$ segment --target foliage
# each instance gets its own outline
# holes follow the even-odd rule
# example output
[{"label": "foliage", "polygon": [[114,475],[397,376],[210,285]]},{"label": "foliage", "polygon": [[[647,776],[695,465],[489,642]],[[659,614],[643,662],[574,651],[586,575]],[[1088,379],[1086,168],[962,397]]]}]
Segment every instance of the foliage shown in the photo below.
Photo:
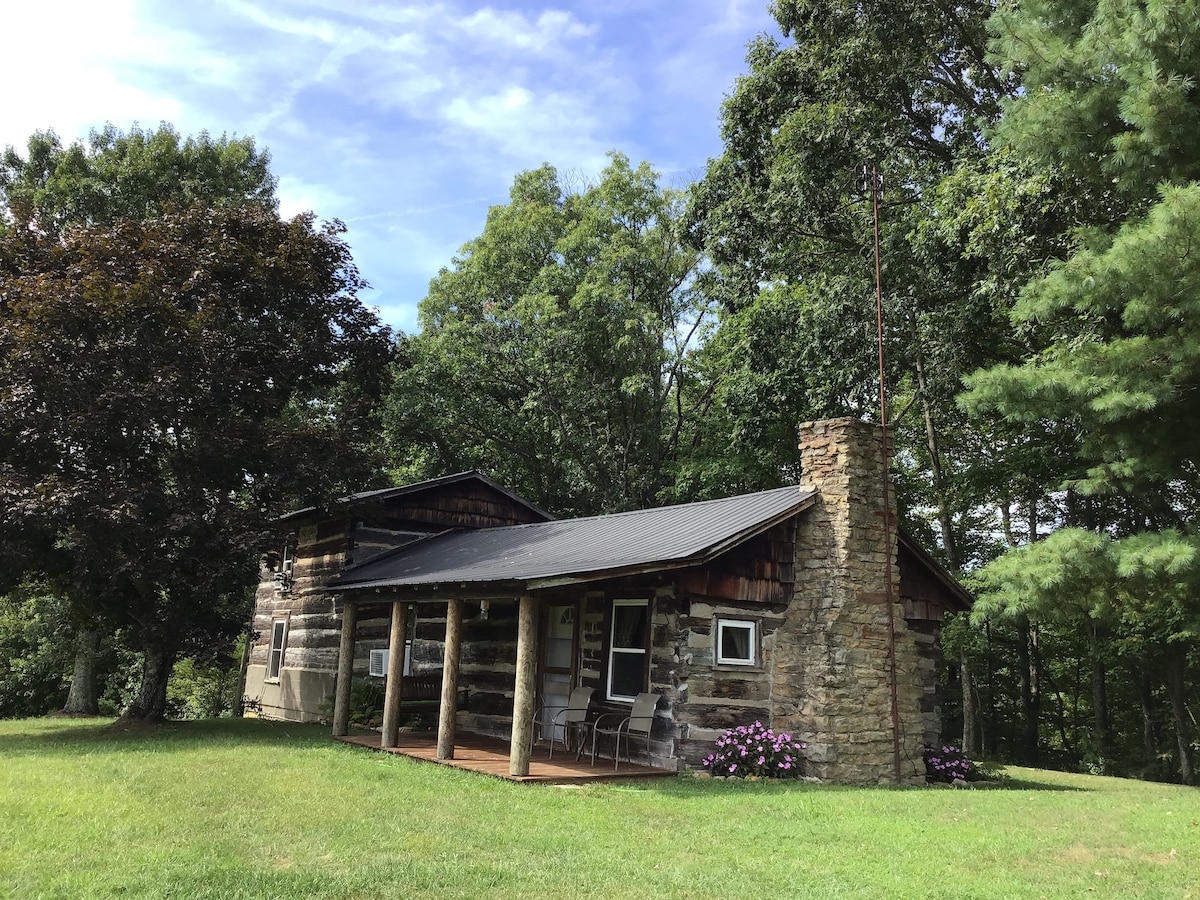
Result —
[{"label": "foliage", "polygon": [[348,708],[351,723],[369,727],[378,726],[382,723],[385,694],[384,684],[379,680],[357,678],[352,681]]},{"label": "foliage", "polygon": [[705,758],[702,765],[714,775],[738,777],[797,778],[803,775],[803,753],[807,748],[806,744],[793,741],[789,734],[776,735],[772,729],[757,721],[750,726],[739,726],[729,730],[716,741],[716,752]]},{"label": "foliage", "polygon": [[257,149],[252,137],[213,139],[205,132],[184,139],[167,123],[154,130],[135,127],[124,133],[110,124],[91,132],[86,145],[80,141],[64,147],[55,132],[36,132],[28,141],[25,158],[9,146],[0,157],[0,194],[11,220],[29,223],[43,233],[58,234],[71,225],[110,222],[117,218],[143,219],[158,217],[167,203],[185,207],[195,204],[249,203],[275,209],[276,178],[269,171],[270,154]]},{"label": "foliage", "polygon": [[927,781],[934,782],[952,783],[956,780],[969,780],[975,771],[974,765],[958,747],[947,745],[937,747],[926,745],[923,752]]},{"label": "foliage", "polygon": [[134,712],[157,717],[164,712],[166,678],[175,655],[204,655],[238,634],[249,614],[245,586],[255,578],[255,555],[272,513],[298,496],[318,498],[337,477],[353,477],[352,461],[366,396],[343,392],[343,385],[370,385],[388,356],[388,333],[356,298],[362,284],[337,224],[318,227],[310,214],[285,222],[263,206],[190,207],[152,219],[71,227],[57,239],[22,228],[0,234],[0,459],[0,545],[19,568],[39,570],[71,604],[73,615],[119,628],[146,656],[146,678]]},{"label": "foliage", "polygon": [[70,644],[62,638],[66,603],[50,593],[32,586],[24,586],[0,598],[0,719],[42,715],[63,705],[67,695],[72,665]]},{"label": "foliage", "polygon": [[327,726],[229,719],[127,728],[54,720],[1,722],[0,870],[11,895],[240,898],[430,897],[730,896],[730,861],[736,861],[738,894],[789,897],[1000,897],[1098,895],[1184,897],[1195,885],[1196,792],[1178,787],[1026,769],[1013,770],[1004,790],[922,791],[682,778],[591,785],[575,791],[547,790],[330,742]]},{"label": "foliage", "polygon": [[680,196],[658,186],[656,173],[615,153],[597,183],[575,193],[565,192],[557,172],[549,165],[516,176],[509,205],[491,208],[483,233],[460,250],[451,267],[439,272],[420,308],[422,332],[401,341],[386,428],[394,465],[412,477],[476,467],[557,514],[587,514],[653,505],[671,485],[671,465],[690,440],[695,411],[705,401],[692,356],[708,322],[708,306],[696,283],[699,255],[680,246]]},{"label": "foliage", "polygon": [[1200,236],[1200,183],[1183,187],[1166,186],[1147,216],[1124,224],[1111,238],[1095,233],[1070,259],[1027,287],[1013,314],[1018,321],[1053,325],[1062,336],[1044,351],[1019,366],[1000,366],[973,376],[965,402],[980,410],[994,410],[1011,422],[1027,424],[1047,421],[1069,423],[1077,435],[1081,468],[1068,482],[1086,493],[1118,492],[1139,499],[1142,520],[1164,526],[1181,524],[1179,500],[1195,497],[1200,487],[1191,449],[1200,438],[1199,407],[1193,387],[1200,374],[1200,274],[1190,247]]},{"label": "foliage", "polygon": [[229,655],[221,654],[216,656],[211,663],[203,664],[189,658],[179,660],[174,667],[167,685],[167,716],[176,719],[207,719],[232,716],[235,710],[235,694],[240,675],[241,642],[246,639],[244,634]]},{"label": "foliage", "polygon": [[1000,273],[1027,256],[998,250],[1002,215],[1015,208],[1026,225],[1049,194],[1016,189],[1012,180],[996,179],[982,198],[975,188],[986,179],[984,124],[996,121],[1001,99],[1017,90],[1017,77],[1002,76],[987,58],[989,1],[949,5],[885,0],[851,4],[837,0],[795,0],[771,5],[785,40],[763,35],[749,45],[748,69],[721,109],[725,149],[694,190],[689,216],[691,238],[713,259],[712,290],[724,310],[716,345],[724,373],[713,394],[737,437],[788,479],[797,479],[796,424],[835,415],[877,417],[879,408],[872,204],[857,182],[863,164],[875,164],[885,181],[880,218],[887,377],[899,461],[905,468],[899,506],[911,530],[940,537],[942,557],[954,569],[994,553],[976,509],[1009,499],[1008,488],[980,472],[997,443],[993,434],[974,435],[954,402],[963,373],[1018,353],[1005,312],[1012,298]]}]

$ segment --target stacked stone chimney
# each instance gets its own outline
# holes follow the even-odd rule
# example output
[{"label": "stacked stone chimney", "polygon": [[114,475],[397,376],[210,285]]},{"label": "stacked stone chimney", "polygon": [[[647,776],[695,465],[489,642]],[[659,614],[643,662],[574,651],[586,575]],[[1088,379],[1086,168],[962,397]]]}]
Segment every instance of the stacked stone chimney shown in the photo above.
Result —
[{"label": "stacked stone chimney", "polygon": [[[901,782],[918,784],[924,781],[922,695],[916,644],[905,623],[900,597],[895,528],[885,528],[881,429],[851,417],[801,424],[800,442],[803,483],[817,491],[816,504],[797,519],[795,596],[776,635],[772,677],[773,727],[807,743],[808,772],[825,780],[849,783],[892,783],[895,777],[889,650],[889,615],[886,586],[887,558],[891,557],[892,617],[895,639]],[[895,521],[894,494],[887,510]]]}]

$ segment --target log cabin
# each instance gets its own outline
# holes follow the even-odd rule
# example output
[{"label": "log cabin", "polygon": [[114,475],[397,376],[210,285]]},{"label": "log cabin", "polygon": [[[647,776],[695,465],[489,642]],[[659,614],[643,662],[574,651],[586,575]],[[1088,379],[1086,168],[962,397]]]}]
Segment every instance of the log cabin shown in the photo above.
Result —
[{"label": "log cabin", "polygon": [[284,516],[295,537],[265,559],[257,598],[245,694],[259,715],[304,721],[332,720],[334,735],[347,733],[351,680],[372,677],[386,688],[382,746],[394,732],[406,682],[440,681],[438,754],[451,756],[457,730],[511,740],[511,773],[527,772],[536,703],[562,704],[575,686],[594,687],[592,715],[628,711],[636,695],[649,690],[660,696],[644,763],[671,771],[699,766],[726,728],[760,721],[807,743],[807,771],[821,779],[847,783],[922,782],[924,744],[940,743],[939,630],[946,613],[968,609],[972,597],[934,559],[895,527],[895,507],[885,499],[881,434],[876,426],[847,418],[803,424],[800,429],[803,484],[710,501],[560,521],[477,472],[352,496]]}]

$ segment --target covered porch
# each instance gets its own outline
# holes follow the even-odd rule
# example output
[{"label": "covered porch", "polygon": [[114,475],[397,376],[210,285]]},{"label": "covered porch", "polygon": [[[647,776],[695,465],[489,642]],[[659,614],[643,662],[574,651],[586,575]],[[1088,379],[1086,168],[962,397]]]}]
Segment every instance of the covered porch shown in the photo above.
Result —
[{"label": "covered porch", "polygon": [[[345,742],[517,780],[555,783],[613,777],[615,764],[603,743],[594,767],[586,750],[578,763],[573,750],[565,752],[560,743],[551,762],[548,744],[538,744],[557,732],[536,727],[535,716],[541,703],[567,702],[565,696],[578,674],[572,661],[578,654],[573,638],[568,637],[559,652],[566,657],[565,668],[553,667],[542,649],[553,651],[554,640],[541,640],[548,612],[572,611],[571,622],[577,604],[526,594],[444,599],[418,591],[384,587],[379,593],[355,592],[344,595],[339,666],[334,701],[333,736]],[[388,646],[404,649],[410,618],[418,608],[433,606],[445,609],[445,627],[440,676],[440,691],[431,702],[437,713],[437,732],[408,732],[399,727],[407,712],[405,682],[418,680],[405,672],[403,651],[388,654],[381,731],[354,735],[350,721],[350,690],[360,616],[365,608],[380,609],[380,594],[391,594]],[[508,732],[507,737],[469,732],[471,716],[460,717],[470,684],[462,669],[465,624],[477,622],[489,608],[506,612],[508,621],[516,626],[504,658],[495,660],[497,668],[506,670],[509,688],[495,697],[505,706],[493,712],[491,720]],[[614,772],[624,777],[671,774],[675,771],[622,763]],[[480,611],[465,619],[467,604]],[[563,691],[561,699],[552,692]]]},{"label": "covered porch", "polygon": [[401,732],[394,747],[381,747],[381,733],[371,732],[345,735],[337,739],[345,743],[378,751],[394,753],[418,760],[440,764],[518,782],[562,785],[594,783],[622,780],[671,777],[674,772],[621,761],[615,769],[609,759],[599,760],[593,767],[585,754],[577,763],[574,754],[560,751],[551,759],[545,746],[535,746],[530,756],[528,774],[515,776],[510,772],[509,743],[500,739],[461,732],[456,739],[454,757],[440,760],[437,755],[437,736],[431,732]]}]

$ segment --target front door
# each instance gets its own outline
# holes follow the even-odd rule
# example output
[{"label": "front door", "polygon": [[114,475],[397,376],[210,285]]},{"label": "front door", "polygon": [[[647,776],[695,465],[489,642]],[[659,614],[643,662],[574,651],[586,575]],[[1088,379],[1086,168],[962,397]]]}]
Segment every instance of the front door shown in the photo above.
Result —
[{"label": "front door", "polygon": [[[551,605],[544,607],[542,631],[539,686],[542,706],[551,707],[551,712],[557,712],[566,707],[574,684],[574,671],[576,623],[575,606],[571,605]],[[546,740],[563,741],[563,727],[545,724],[539,737]]]}]

